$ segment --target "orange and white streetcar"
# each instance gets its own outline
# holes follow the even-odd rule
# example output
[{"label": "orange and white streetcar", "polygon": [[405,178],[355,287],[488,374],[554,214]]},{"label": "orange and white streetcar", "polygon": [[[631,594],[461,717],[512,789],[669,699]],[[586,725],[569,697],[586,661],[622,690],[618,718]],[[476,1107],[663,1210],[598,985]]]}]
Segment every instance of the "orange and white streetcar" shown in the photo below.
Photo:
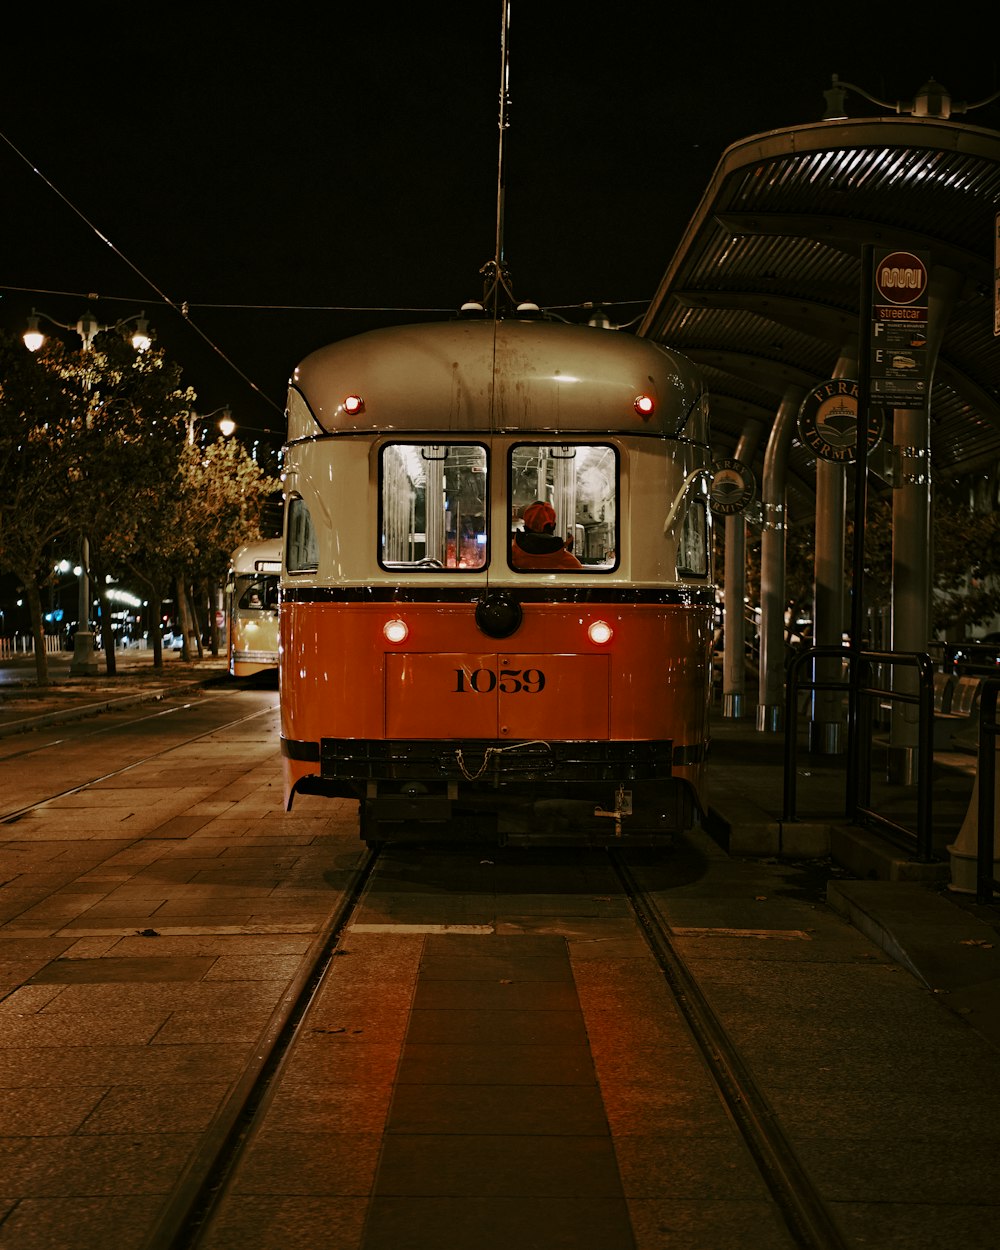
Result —
[{"label": "orange and white streetcar", "polygon": [[302,792],[357,799],[362,837],[368,842],[484,839],[509,844],[658,845],[693,822],[699,809],[707,736],[714,593],[711,574],[710,458],[706,396],[693,364],[659,345],[618,330],[567,324],[524,304],[502,317],[468,304],[454,320],[372,331],[322,348],[301,361],[290,382],[285,466],[285,527],[280,616],[280,705],[286,807]]}]

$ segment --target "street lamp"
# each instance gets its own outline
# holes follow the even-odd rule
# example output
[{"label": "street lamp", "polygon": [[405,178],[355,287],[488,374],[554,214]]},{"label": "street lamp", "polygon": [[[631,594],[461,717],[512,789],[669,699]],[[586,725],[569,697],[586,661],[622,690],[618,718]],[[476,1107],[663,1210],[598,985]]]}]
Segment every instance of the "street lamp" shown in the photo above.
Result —
[{"label": "street lamp", "polygon": [[833,74],[830,88],[823,93],[826,105],[822,120],[847,120],[845,98],[850,90],[882,108],[892,110],[899,114],[946,120],[953,114],[963,114],[993,102],[1000,97],[1000,90],[982,100],[974,103],[954,101],[948,89],[932,78],[921,86],[912,100],[889,101],[880,99],[861,87],[840,78],[837,74]]},{"label": "street lamp", "polygon": [[148,321],[145,317],[144,311],[109,325],[99,323],[92,311],[86,309],[75,324],[63,323],[45,313],[33,308],[28,320],[28,327],[23,336],[23,342],[29,351],[36,352],[43,346],[46,337],[39,327],[39,320],[43,319],[63,329],[75,331],[80,337],[84,350],[91,350],[94,338],[101,331],[123,327],[133,321],[137,323],[131,337],[132,346],[138,351],[146,351],[152,343],[148,328]]},{"label": "street lamp", "polygon": [[220,432],[225,438],[233,434],[236,428],[236,423],[232,417],[230,408],[227,404],[207,414],[203,415],[190,411],[187,418],[187,440],[190,446],[195,443],[196,428],[200,425],[206,428],[208,422],[217,414],[222,413],[217,424]]},{"label": "street lamp", "polygon": [[[133,321],[137,324],[130,339],[137,352],[147,351],[151,344],[148,323],[143,311],[108,325],[100,324],[91,309],[85,309],[75,324],[64,323],[32,307],[23,341],[29,351],[36,352],[43,346],[46,337],[39,327],[39,320],[43,319],[62,329],[74,331],[79,335],[84,353],[92,350],[94,339],[102,330],[121,329]],[[77,629],[74,640],[74,655],[69,669],[70,675],[88,676],[97,674],[99,670],[94,648],[94,636],[90,629],[90,562],[89,537],[84,533],[81,537],[81,555]]]}]

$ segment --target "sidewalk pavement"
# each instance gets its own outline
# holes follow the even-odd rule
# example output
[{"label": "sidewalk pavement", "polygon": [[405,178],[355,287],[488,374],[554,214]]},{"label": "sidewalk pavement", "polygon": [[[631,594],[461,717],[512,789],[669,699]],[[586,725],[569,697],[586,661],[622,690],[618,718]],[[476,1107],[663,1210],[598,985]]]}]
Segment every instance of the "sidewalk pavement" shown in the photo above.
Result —
[{"label": "sidewalk pavement", "polygon": [[99,672],[91,677],[70,676],[71,652],[61,652],[48,655],[49,684],[43,688],[37,685],[34,659],[31,655],[0,661],[0,737],[92,716],[106,710],[159,699],[186,687],[194,688],[226,679],[228,670],[225,658],[212,657],[208,652],[202,660],[184,661],[178,651],[163,651],[161,669],[153,668],[153,651],[135,649],[116,653],[117,674],[107,675],[104,654],[97,652]]},{"label": "sidewalk pavement", "polygon": [[[710,811],[707,829],[733,858],[814,860],[828,870],[827,902],[981,1033],[1000,1047],[1000,899],[980,906],[970,894],[953,891],[946,847],[954,840],[969,807],[977,762],[969,755],[936,753],[934,776],[934,842],[940,856],[934,863],[919,863],[875,834],[851,824],[845,816],[845,758],[800,753],[797,762],[797,820],[783,820],[784,736],[757,731],[748,719],[725,719],[715,710],[707,769]],[[68,676],[71,655],[52,657],[50,686],[38,689],[31,659],[0,663],[0,738],[142,702],[156,700],[182,689],[227,680],[227,666],[223,658],[184,662],[177,653],[167,652],[161,670],[153,669],[151,652],[136,651],[119,654],[117,676],[78,677]],[[902,822],[914,811],[913,787],[875,787],[878,799]]]},{"label": "sidewalk pavement", "polygon": [[[974,895],[952,889],[952,868],[947,848],[957,837],[973,797],[977,760],[972,754],[935,752],[933,775],[933,839],[936,861],[924,864],[877,833],[851,823],[846,816],[846,757],[811,754],[801,748],[796,761],[796,820],[784,820],[785,735],[760,733],[748,719],[725,719],[715,711],[708,759],[709,833],[733,856],[811,859],[828,863],[827,902],[972,1026],[1000,1048],[1000,896],[985,906],[977,903]],[[913,829],[916,812],[915,787],[893,786],[873,776],[873,808]]]}]

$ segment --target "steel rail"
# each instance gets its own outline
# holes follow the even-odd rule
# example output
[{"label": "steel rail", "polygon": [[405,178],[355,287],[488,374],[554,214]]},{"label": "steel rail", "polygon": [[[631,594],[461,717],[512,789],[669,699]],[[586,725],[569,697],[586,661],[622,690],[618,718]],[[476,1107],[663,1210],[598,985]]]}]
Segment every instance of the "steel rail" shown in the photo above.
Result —
[{"label": "steel rail", "polygon": [[281,1073],[283,1061],[294,1046],[300,1028],[334,958],[338,942],[376,866],[380,853],[370,851],[353,872],[343,897],[313,941],[259,1037],[246,1067],[214,1118],[159,1215],[156,1228],[142,1250],[195,1250],[209,1230],[210,1224],[255,1127],[262,1120]]},{"label": "steel rail", "polygon": [[847,1250],[847,1245],[827,1206],[799,1162],[796,1152],[785,1136],[770,1105],[674,945],[670,931],[649,894],[641,887],[620,855],[612,850],[608,854],[638,923],[726,1105],[795,1244],[801,1250]]},{"label": "steel rail", "polygon": [[[52,794],[9,812],[0,812],[0,825],[15,823],[28,813],[52,801],[72,795],[116,777],[177,750],[188,747],[193,743],[246,722],[260,716],[273,714],[278,710],[274,707],[267,707],[222,723],[202,732],[160,749],[118,768]],[[181,711],[194,704],[183,704],[177,707],[160,711],[157,716]],[[49,749],[56,744],[48,743],[38,749]],[[114,727],[106,727],[99,732],[106,732]],[[137,719],[153,719],[147,716]],[[0,757],[0,766],[5,760]],[[25,753],[18,753],[18,758]],[[130,725],[137,723],[134,719]]]}]

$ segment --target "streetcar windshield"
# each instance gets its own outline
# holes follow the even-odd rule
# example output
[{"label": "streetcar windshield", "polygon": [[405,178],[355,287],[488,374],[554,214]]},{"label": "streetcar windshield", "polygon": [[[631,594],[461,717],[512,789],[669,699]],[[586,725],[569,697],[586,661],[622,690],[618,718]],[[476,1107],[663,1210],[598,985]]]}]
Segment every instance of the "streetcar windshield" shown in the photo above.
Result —
[{"label": "streetcar windshield", "polygon": [[235,579],[235,588],[237,607],[243,611],[262,610],[274,610],[278,607],[279,580],[276,575],[256,574],[258,575],[237,575]]},{"label": "streetcar windshield", "polygon": [[437,444],[389,443],[382,448],[380,466],[380,564],[387,569],[426,570],[476,570],[485,568],[487,560],[486,495],[488,452],[482,444],[462,443]]},{"label": "streetcar windshield", "polygon": [[610,572],[617,566],[618,456],[615,447],[605,444],[532,444],[516,444],[510,452],[510,564],[516,571],[569,572],[582,567],[595,572]]}]

